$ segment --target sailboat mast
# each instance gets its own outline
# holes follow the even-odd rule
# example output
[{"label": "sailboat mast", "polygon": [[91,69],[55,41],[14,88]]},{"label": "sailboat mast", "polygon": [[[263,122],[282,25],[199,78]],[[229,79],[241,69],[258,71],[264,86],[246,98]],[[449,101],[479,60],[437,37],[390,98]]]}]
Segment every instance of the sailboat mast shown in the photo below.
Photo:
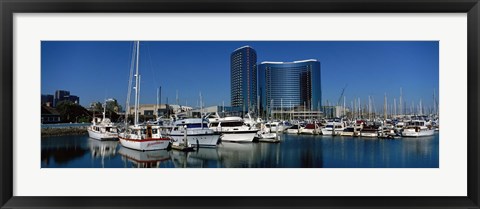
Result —
[{"label": "sailboat mast", "polygon": [[385,92],[384,99],[384,120],[388,119],[387,118],[387,99],[386,94]]},{"label": "sailboat mast", "polygon": [[403,107],[402,109],[403,103],[403,97],[402,99],[403,95],[402,88],[400,88],[400,92],[399,107],[399,115],[405,114],[403,111]]},{"label": "sailboat mast", "polygon": [[136,50],[136,70],[135,77],[136,81],[135,86],[135,108],[134,106],[135,113],[134,118],[135,116],[134,123],[135,127],[138,123],[138,117],[139,93],[139,67],[138,69],[139,63],[139,49],[140,45],[138,40],[136,44],[137,45]]},{"label": "sailboat mast", "polygon": [[435,90],[434,88],[433,95],[433,103],[434,107],[433,114],[436,115],[437,115],[437,111],[436,98]]},{"label": "sailboat mast", "polygon": [[159,117],[158,112],[158,110],[159,106],[158,108],[159,104],[159,88],[157,88],[157,98],[155,110],[155,114],[157,118]]},{"label": "sailboat mast", "polygon": [[101,120],[105,120],[106,108],[106,102],[105,100],[104,106],[103,115],[103,119]]},{"label": "sailboat mast", "polygon": [[132,81],[133,73],[135,62],[136,44],[134,44],[133,47],[132,53],[130,70],[129,77],[127,95],[126,105],[125,118],[125,127],[128,127],[128,112],[130,112],[130,103],[131,97]]}]

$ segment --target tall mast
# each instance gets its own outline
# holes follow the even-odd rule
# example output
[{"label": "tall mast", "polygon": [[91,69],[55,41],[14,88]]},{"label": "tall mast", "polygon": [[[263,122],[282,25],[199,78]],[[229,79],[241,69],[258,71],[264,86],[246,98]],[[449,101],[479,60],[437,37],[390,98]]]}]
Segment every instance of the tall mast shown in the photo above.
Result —
[{"label": "tall mast", "polygon": [[179,105],[178,91],[177,89],[176,92],[176,104]]},{"label": "tall mast", "polygon": [[436,98],[435,90],[434,88],[433,95],[433,100],[434,108],[433,112],[436,116],[437,115],[437,111]]},{"label": "tall mast", "polygon": [[200,101],[201,115],[200,114],[201,118],[203,118],[203,104],[202,95],[200,91],[199,93]]},{"label": "tall mast", "polygon": [[101,120],[105,120],[106,108],[106,101],[105,99],[104,106],[103,115],[103,119]]},{"label": "tall mast", "polygon": [[352,119],[356,119],[358,117],[357,114],[357,110],[356,99],[354,99],[353,102],[353,112]]},{"label": "tall mast", "polygon": [[423,108],[422,103],[422,99],[420,99],[419,108],[419,115],[423,115]]},{"label": "tall mast", "polygon": [[361,101],[359,96],[358,101],[358,115],[359,115],[362,120],[363,118],[361,108]]},{"label": "tall mast", "polygon": [[159,117],[158,113],[159,99],[159,88],[157,88],[157,98],[155,110],[155,114],[157,118]]},{"label": "tall mast", "polygon": [[394,98],[394,102],[393,107],[394,113],[393,113],[395,116],[395,118],[397,114],[397,110],[396,107],[397,109],[396,104],[396,98]]},{"label": "tall mast", "polygon": [[135,113],[134,118],[135,116],[134,122],[135,127],[138,123],[138,110],[139,100],[139,70],[138,65],[139,67],[139,50],[140,44],[139,46],[139,41],[137,41],[136,56],[136,70],[135,77],[136,81],[135,86],[135,108],[134,106]]},{"label": "tall mast", "polygon": [[368,96],[368,120],[372,120],[371,115],[372,117],[372,98],[371,100],[370,96]]},{"label": "tall mast", "polygon": [[403,111],[402,107],[403,103],[402,96],[403,98],[402,92],[402,88],[400,88],[400,92],[399,105],[399,114],[402,115]]},{"label": "tall mast", "polygon": [[133,46],[131,61],[131,64],[130,69],[128,86],[127,95],[126,105],[125,116],[125,126],[128,127],[128,112],[130,112],[130,106],[131,94],[133,74],[135,63],[136,45],[135,43]]},{"label": "tall mast", "polygon": [[387,99],[386,94],[385,92],[384,101],[384,120],[388,119],[387,118]]}]

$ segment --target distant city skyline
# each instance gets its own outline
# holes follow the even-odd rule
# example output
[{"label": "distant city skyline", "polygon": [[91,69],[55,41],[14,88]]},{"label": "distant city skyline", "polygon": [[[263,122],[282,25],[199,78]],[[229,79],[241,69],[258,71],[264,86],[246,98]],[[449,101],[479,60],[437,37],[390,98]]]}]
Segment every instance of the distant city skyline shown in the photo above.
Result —
[{"label": "distant city skyline", "polygon": [[[161,87],[161,103],[177,104],[198,107],[201,93],[204,106],[223,105],[230,106],[230,55],[236,49],[249,44],[257,53],[257,65],[264,61],[281,62],[288,62],[299,60],[315,59],[320,62],[321,70],[322,103],[333,105],[338,103],[343,88],[347,106],[351,106],[352,100],[360,98],[362,106],[368,103],[368,97],[373,98],[376,111],[383,111],[384,94],[388,97],[389,109],[395,99],[398,105],[401,87],[403,92],[404,109],[410,109],[413,101],[416,110],[421,99],[424,108],[434,107],[433,97],[434,91],[438,102],[439,74],[439,60],[438,41],[142,41],[140,48],[140,73],[142,77],[140,104],[156,104],[157,88]],[[41,94],[53,94],[57,90],[66,90],[72,92],[79,97],[82,106],[88,107],[91,102],[102,101],[108,98],[115,98],[124,107],[126,99],[133,41],[42,41],[41,54]]]}]

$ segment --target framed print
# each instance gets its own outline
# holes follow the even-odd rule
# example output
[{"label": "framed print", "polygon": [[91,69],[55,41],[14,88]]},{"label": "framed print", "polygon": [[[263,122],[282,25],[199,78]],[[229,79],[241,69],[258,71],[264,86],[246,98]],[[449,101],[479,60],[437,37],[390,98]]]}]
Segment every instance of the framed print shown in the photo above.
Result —
[{"label": "framed print", "polygon": [[136,1],[1,1],[2,20],[1,45],[1,178],[1,208],[48,208],[59,207],[110,208],[114,207],[137,208],[208,208],[212,207],[233,208],[331,208],[384,208],[478,208],[478,114],[479,0],[455,1],[299,1],[176,1]]}]

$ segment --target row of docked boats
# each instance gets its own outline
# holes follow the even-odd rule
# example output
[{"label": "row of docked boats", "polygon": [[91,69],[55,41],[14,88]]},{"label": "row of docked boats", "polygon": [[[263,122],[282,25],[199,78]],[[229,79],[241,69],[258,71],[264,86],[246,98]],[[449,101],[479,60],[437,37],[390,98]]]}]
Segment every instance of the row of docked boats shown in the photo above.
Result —
[{"label": "row of docked boats", "polygon": [[438,128],[429,120],[416,118],[400,121],[368,121],[364,120],[344,121],[340,118],[334,118],[322,122],[302,123],[298,123],[286,129],[285,133],[292,134],[311,134],[337,136],[353,136],[372,137],[391,138],[399,136],[408,137],[432,136]]},{"label": "row of docked boats", "polygon": [[[269,129],[260,129],[256,127],[256,124],[252,125],[245,123],[244,119],[240,117],[215,117],[211,118],[187,118],[177,120],[170,124],[163,121],[159,121],[152,123],[146,123],[129,126],[128,128],[120,126],[116,127],[113,123],[93,122],[88,129],[89,137],[100,140],[109,140],[118,138],[123,147],[139,150],[155,150],[168,148],[169,143],[174,146],[199,147],[215,147],[220,141],[229,142],[252,142],[257,139],[260,141],[276,137],[276,133],[271,133]],[[109,121],[109,119],[104,117],[101,121]],[[99,121],[96,117],[93,121]]]}]

